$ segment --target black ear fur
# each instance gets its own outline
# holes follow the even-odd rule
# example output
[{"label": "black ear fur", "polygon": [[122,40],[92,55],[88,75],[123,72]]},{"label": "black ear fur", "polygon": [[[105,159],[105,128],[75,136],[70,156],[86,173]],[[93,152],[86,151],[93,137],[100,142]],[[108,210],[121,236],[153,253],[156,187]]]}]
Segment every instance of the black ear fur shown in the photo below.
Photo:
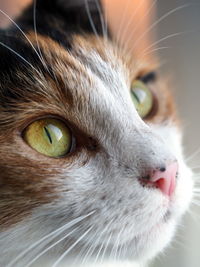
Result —
[{"label": "black ear fur", "polygon": [[[34,31],[34,8],[36,8],[35,12],[36,18],[36,27],[37,33],[51,38],[62,45],[68,50],[73,49],[72,42],[73,34],[80,34],[89,33],[94,34],[94,29],[91,24],[85,4],[85,1],[87,1],[90,15],[94,24],[96,34],[101,35],[103,34],[102,20],[101,5],[100,0],[37,0],[34,6],[34,2],[26,9],[16,21],[17,24],[25,34],[29,31]],[[16,69],[24,71],[28,65],[24,61],[17,56],[17,53],[21,55],[31,64],[40,68],[43,69],[41,63],[29,43],[25,42],[25,38],[14,24],[12,24],[8,29],[0,31],[0,56],[1,60],[0,71],[0,85],[3,84],[3,81],[7,82],[5,77],[12,77],[13,80]]]},{"label": "black ear fur", "polygon": [[21,15],[17,22],[24,30],[34,29],[34,22],[33,18],[34,8],[35,7],[36,20],[37,32],[43,34],[50,36],[54,39],[59,40],[59,35],[63,32],[67,33],[69,36],[75,33],[83,33],[83,32],[101,35],[103,35],[103,28],[106,25],[102,25],[103,13],[102,6],[100,0],[37,0],[34,7],[34,3]]}]

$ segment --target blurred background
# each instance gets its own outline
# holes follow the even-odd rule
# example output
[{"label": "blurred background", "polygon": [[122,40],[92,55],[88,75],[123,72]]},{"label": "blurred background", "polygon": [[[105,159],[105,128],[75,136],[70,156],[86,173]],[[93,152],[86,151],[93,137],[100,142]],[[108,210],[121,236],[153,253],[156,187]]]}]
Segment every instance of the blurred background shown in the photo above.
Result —
[{"label": "blurred background", "polygon": [[[172,89],[176,99],[178,111],[182,121],[184,133],[184,150],[189,166],[193,167],[196,174],[196,178],[200,180],[200,157],[200,153],[194,153],[200,149],[200,105],[199,101],[200,97],[200,12],[200,0],[195,1],[187,0],[157,0],[157,6],[156,17],[158,18],[165,14],[169,11],[182,6],[188,5],[176,11],[156,26],[157,41],[158,40],[168,35],[180,32],[180,35],[167,39],[157,45],[160,47],[170,47],[159,51],[161,62],[163,61],[162,72],[171,74],[172,80],[174,85]],[[200,267],[200,208],[196,205],[191,205],[191,211],[183,218],[182,225],[177,233],[176,238],[169,248],[153,263],[151,267]]]},{"label": "blurred background", "polygon": [[[136,52],[140,51],[151,45],[156,41],[157,45],[152,47],[152,50],[156,49],[161,63],[161,71],[163,74],[170,75],[172,88],[171,89],[176,99],[178,111],[181,118],[184,131],[184,150],[189,165],[193,168],[197,178],[200,171],[200,70],[200,0],[193,1],[189,0],[123,0],[101,0],[104,2],[106,13],[112,29],[116,36],[124,43],[129,38],[130,47],[141,33],[146,31],[149,25],[154,25],[148,33],[146,33],[135,48]],[[176,235],[176,239],[172,242],[171,246],[165,250],[163,254],[158,256],[157,259],[152,262],[151,267],[200,267],[200,208],[196,205],[191,205],[190,212],[184,216],[182,223]],[[0,0],[0,9],[13,17],[19,13],[30,0]],[[4,15],[0,13],[0,26],[5,27],[8,21]],[[131,37],[131,33],[134,28],[134,33]]]}]

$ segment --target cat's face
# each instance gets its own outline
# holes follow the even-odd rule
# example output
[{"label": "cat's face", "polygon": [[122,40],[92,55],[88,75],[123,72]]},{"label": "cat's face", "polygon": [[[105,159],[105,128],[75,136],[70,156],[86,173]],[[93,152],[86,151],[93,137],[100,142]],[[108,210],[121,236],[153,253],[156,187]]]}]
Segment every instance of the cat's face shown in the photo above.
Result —
[{"label": "cat's face", "polygon": [[[191,173],[184,162],[181,149],[181,135],[175,113],[173,101],[163,81],[152,73],[156,71],[151,64],[140,59],[130,58],[123,50],[116,47],[112,42],[93,35],[88,30],[84,35],[77,29],[70,31],[70,27],[62,18],[61,14],[55,19],[51,8],[49,18],[41,7],[41,15],[38,22],[38,34],[36,39],[30,20],[23,22],[29,39],[35,47],[39,46],[40,50],[37,55],[28,41],[17,33],[1,37],[5,47],[1,50],[0,132],[0,224],[1,228],[0,239],[1,254],[0,263],[15,266],[39,262],[46,257],[56,260],[64,253],[64,262],[68,259],[86,262],[92,258],[97,262],[107,258],[118,260],[147,260],[165,247],[172,237],[179,218],[186,210],[190,202],[192,191]],[[37,143],[43,142],[39,128],[34,128],[34,123],[49,121],[56,127],[60,124],[66,137],[61,145],[62,153],[56,149],[51,151],[38,149]],[[131,91],[134,81],[139,81],[137,87],[141,84],[150,95],[151,101],[149,110],[146,115],[139,116]],[[164,187],[151,181],[155,173],[160,175],[158,180],[165,183]],[[33,142],[30,141],[35,132],[39,131]],[[170,175],[171,165],[176,166]],[[18,52],[24,59],[12,52]],[[87,22],[83,28],[85,31],[88,26]]]}]

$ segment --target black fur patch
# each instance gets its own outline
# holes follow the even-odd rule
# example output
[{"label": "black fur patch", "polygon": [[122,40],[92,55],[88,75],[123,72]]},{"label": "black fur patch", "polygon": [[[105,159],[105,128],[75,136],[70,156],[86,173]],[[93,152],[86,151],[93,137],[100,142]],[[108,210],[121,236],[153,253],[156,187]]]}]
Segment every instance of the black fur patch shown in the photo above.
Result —
[{"label": "black fur patch", "polygon": [[[70,49],[71,45],[71,36],[76,33],[80,34],[85,33],[89,33],[94,34],[94,28],[98,35],[103,35],[103,28],[106,25],[102,25],[101,16],[103,13],[100,1],[98,0],[77,0],[73,1],[51,0],[38,0],[35,5],[36,23],[37,32],[43,35],[47,35],[67,48]],[[17,22],[22,28],[22,29],[26,31],[34,29],[34,3],[24,12]],[[90,14],[91,20],[89,17]]]},{"label": "black fur patch", "polygon": [[[49,37],[60,44],[66,49],[69,50],[73,49],[72,44],[72,39],[74,34],[80,34],[89,33],[94,34],[85,4],[85,0],[38,0],[25,10],[22,14],[16,21],[25,34],[30,31],[34,31],[34,8],[35,6],[36,24],[36,29],[38,34]],[[1,105],[5,105],[3,103],[5,99],[16,99],[21,97],[17,93],[17,87],[23,87],[23,81],[19,79],[17,73],[24,73],[30,80],[34,78],[31,75],[31,65],[36,69],[45,73],[46,71],[39,58],[34,50],[23,35],[15,25],[11,25],[7,30],[0,31],[0,56],[1,60],[0,69],[0,82]],[[99,0],[87,0],[90,12],[97,34],[102,35],[103,30],[101,22],[100,9],[101,11],[101,5]],[[51,76],[51,66],[48,66],[48,70]],[[25,59],[23,60],[20,56],[21,56]]]}]

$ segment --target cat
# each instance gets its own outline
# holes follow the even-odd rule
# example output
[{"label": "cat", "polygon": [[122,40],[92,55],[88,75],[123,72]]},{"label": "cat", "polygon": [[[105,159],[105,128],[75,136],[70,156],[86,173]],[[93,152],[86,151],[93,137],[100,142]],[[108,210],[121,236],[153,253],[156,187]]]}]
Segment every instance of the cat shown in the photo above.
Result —
[{"label": "cat", "polygon": [[143,266],[166,247],[171,241],[180,219],[187,209],[191,200],[193,184],[191,171],[185,164],[182,150],[181,137],[182,133],[174,102],[166,83],[158,73],[156,65],[143,58],[135,57],[116,42],[102,20],[101,3],[97,1],[38,0],[25,10],[15,23],[0,34],[0,54],[1,58],[0,73],[0,246],[0,266],[14,267],[31,266]]}]

